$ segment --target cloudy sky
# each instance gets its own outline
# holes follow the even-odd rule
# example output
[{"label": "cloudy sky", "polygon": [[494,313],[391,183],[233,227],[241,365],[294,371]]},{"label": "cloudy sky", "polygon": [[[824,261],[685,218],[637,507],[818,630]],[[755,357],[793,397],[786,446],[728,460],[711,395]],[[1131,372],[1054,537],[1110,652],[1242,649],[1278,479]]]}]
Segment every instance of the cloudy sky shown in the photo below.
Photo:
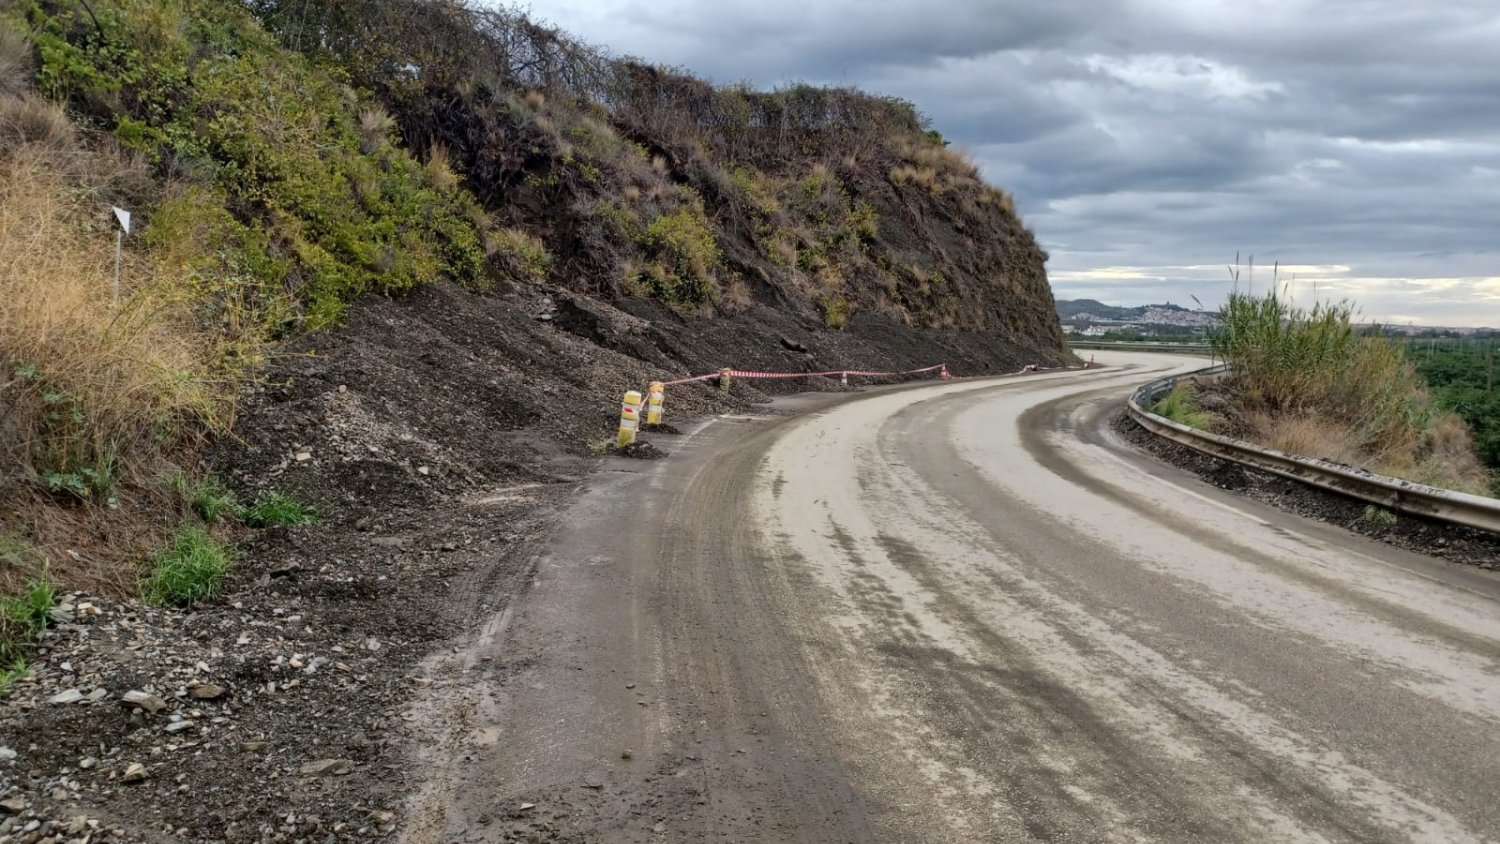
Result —
[{"label": "cloudy sky", "polygon": [[1254,254],[1256,288],[1263,289],[1277,260],[1296,300],[1351,296],[1372,319],[1423,324],[1500,326],[1500,4],[1493,0],[1075,0],[533,0],[533,14],[609,51],[688,68],[717,82],[749,81],[763,88],[796,81],[854,86],[908,98],[933,119],[934,126],[978,161],[989,179],[1016,194],[1018,209],[1052,256],[1048,270],[1059,298],[1093,297],[1117,304],[1219,302],[1229,287],[1228,262]]}]

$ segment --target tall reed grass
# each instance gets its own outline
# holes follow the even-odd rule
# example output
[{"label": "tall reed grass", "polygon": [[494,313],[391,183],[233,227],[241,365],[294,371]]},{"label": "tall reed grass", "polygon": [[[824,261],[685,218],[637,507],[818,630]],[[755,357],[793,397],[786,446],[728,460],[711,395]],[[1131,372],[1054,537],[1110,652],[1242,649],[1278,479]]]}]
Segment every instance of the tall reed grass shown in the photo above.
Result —
[{"label": "tall reed grass", "polygon": [[1263,443],[1292,449],[1299,443],[1326,453],[1308,455],[1358,464],[1383,473],[1481,494],[1489,489],[1487,479],[1461,420],[1435,407],[1422,378],[1404,355],[1401,346],[1382,335],[1356,329],[1357,308],[1349,301],[1319,302],[1311,308],[1296,307],[1274,289],[1265,295],[1232,292],[1222,311],[1222,323],[1209,336],[1212,351],[1232,367],[1228,382],[1241,419]]}]

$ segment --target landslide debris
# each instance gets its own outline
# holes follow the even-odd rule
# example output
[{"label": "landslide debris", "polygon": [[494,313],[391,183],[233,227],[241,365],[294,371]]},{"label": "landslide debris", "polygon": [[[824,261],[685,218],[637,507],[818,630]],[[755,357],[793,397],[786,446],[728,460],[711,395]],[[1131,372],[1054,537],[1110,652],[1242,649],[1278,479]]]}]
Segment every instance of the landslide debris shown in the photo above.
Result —
[{"label": "landslide debris", "polygon": [[[0,618],[0,840],[358,841],[390,835],[413,784],[405,767],[411,701],[453,678],[414,676],[427,654],[522,591],[553,522],[610,441],[623,390],[725,366],[773,371],[900,370],[946,361],[955,374],[983,374],[1066,360],[1039,247],[1005,195],[933,132],[911,104],[849,90],[716,88],[682,73],[611,58],[517,14],[444,2],[300,3],[161,0],[20,0],[0,5],[0,192],[7,214],[6,253],[32,256],[3,267],[9,297],[0,299],[4,472],[0,477],[0,587],[44,600]],[[155,559],[184,534],[232,563],[172,608],[142,600]],[[824,379],[671,387],[669,421],[745,406],[773,391],[837,386]],[[112,204],[133,212],[119,302],[111,295]],[[272,500],[302,514],[282,521],[254,510]],[[639,449],[671,451],[671,422]]]}]

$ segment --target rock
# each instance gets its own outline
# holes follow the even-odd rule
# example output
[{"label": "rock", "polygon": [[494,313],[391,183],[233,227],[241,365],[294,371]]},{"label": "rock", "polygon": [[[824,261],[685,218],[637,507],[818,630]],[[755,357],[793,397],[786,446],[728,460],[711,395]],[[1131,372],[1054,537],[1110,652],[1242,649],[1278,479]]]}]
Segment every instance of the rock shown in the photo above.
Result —
[{"label": "rock", "polygon": [[167,733],[172,734],[178,733],[193,728],[194,722],[187,720],[182,720],[167,724],[164,729]]},{"label": "rock", "polygon": [[199,683],[189,687],[189,696],[196,699],[205,700],[215,700],[223,696],[227,691],[221,686],[209,683]]},{"label": "rock", "polygon": [[148,769],[141,763],[131,763],[126,769],[122,777],[122,782],[129,784],[142,782],[150,777]]},{"label": "rock", "polygon": [[300,773],[305,776],[320,777],[344,775],[352,772],[354,763],[350,760],[344,759],[324,759],[305,763],[300,769]]},{"label": "rock", "polygon": [[14,749],[7,747],[0,746],[0,761],[10,761],[16,759],[18,754]]},{"label": "rock", "polygon": [[92,703],[100,701],[109,696],[108,690],[101,688],[95,688],[86,698],[86,700]]},{"label": "rock", "polygon": [[16,796],[4,800],[0,800],[0,812],[4,812],[8,814],[19,814],[25,810],[28,805],[24,798]]},{"label": "rock", "polygon": [[84,815],[75,815],[67,821],[65,828],[67,834],[77,836],[85,832],[89,827],[89,818]]},{"label": "rock", "polygon": [[582,784],[587,788],[594,789],[602,789],[603,785],[603,781],[596,776],[587,776]]},{"label": "rock", "polygon": [[98,762],[94,757],[89,757],[82,759],[79,763],[79,768],[82,770],[90,770],[97,766]]},{"label": "rock", "polygon": [[251,753],[264,751],[267,746],[267,742],[263,741],[245,741],[240,743],[240,749],[245,752],[251,752]]},{"label": "rock", "polygon": [[83,693],[76,689],[70,689],[65,691],[58,693],[47,699],[47,703],[60,705],[76,703],[84,699]]},{"label": "rock", "polygon": [[305,462],[312,459],[312,454],[307,451],[302,451],[294,454],[294,459],[298,462]]},{"label": "rock", "polygon": [[130,690],[121,697],[120,703],[129,708],[139,709],[154,714],[166,709],[169,705],[161,698],[140,690]]},{"label": "rock", "polygon": [[620,758],[624,760],[628,760],[632,758],[633,754],[631,750],[625,749],[620,753]]}]

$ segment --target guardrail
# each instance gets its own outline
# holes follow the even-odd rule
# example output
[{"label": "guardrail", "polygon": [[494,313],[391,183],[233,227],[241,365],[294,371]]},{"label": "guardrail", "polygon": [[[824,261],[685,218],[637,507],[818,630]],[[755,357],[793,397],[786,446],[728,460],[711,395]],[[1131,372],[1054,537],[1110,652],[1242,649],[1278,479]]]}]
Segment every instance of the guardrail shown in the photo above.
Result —
[{"label": "guardrail", "polygon": [[1191,354],[1207,356],[1211,354],[1211,347],[1206,344],[1188,344],[1133,342],[1124,342],[1069,340],[1069,346],[1074,349],[1109,350],[1131,350],[1135,351]]},{"label": "guardrail", "polygon": [[1441,520],[1494,533],[1500,533],[1500,500],[1433,487],[1409,481],[1379,475],[1333,462],[1290,454],[1194,429],[1153,413],[1148,408],[1183,378],[1221,374],[1229,369],[1222,365],[1148,383],[1134,392],[1128,402],[1128,415],[1151,433],[1197,451],[1402,512]]}]

